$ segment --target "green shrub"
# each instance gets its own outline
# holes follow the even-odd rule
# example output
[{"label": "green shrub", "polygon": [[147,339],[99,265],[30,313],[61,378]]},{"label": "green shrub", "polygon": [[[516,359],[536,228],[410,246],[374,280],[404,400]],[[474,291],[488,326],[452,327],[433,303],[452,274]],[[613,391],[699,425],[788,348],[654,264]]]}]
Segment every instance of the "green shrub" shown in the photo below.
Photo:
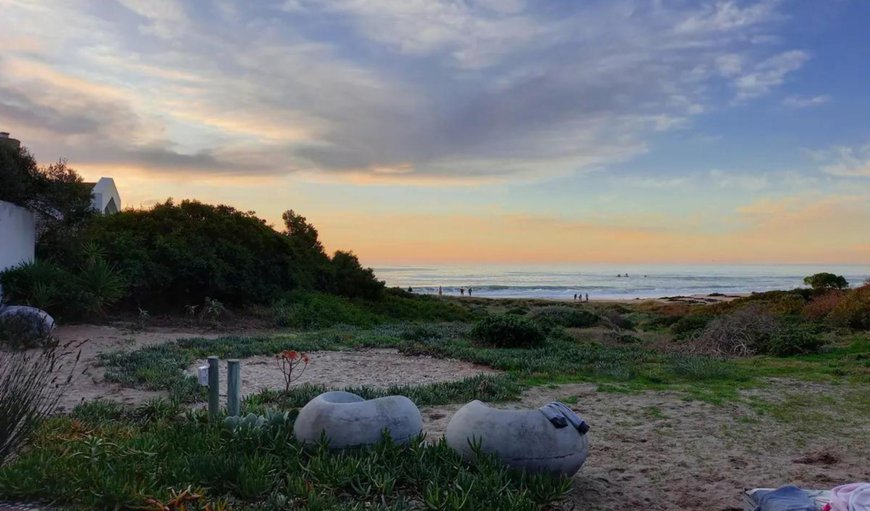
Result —
[{"label": "green shrub", "polygon": [[601,321],[604,325],[614,329],[624,329],[633,330],[635,326],[632,320],[625,315],[625,312],[620,312],[616,307],[603,312],[601,319]]},{"label": "green shrub", "polygon": [[691,313],[680,318],[670,326],[670,331],[678,338],[685,338],[689,337],[707,326],[707,324],[711,321],[712,317],[711,315],[695,313]]},{"label": "green shrub", "polygon": [[356,304],[348,298],[324,293],[305,291],[298,291],[289,294],[283,299],[275,303],[272,307],[275,322],[278,326],[305,329],[321,328],[341,324],[359,326],[370,326],[379,322],[380,318]]},{"label": "green shrub", "polygon": [[825,344],[824,339],[814,330],[804,325],[796,324],[786,324],[774,332],[765,343],[759,346],[758,351],[760,353],[778,356],[784,356],[815,353]]},{"label": "green shrub", "polygon": [[122,298],[126,289],[126,282],[120,273],[98,254],[92,254],[79,267],[71,271],[51,262],[37,261],[22,264],[0,274],[0,279],[7,299],[14,302],[26,304],[42,309],[59,318],[72,319],[90,315],[101,315],[110,306]]},{"label": "green shrub", "polygon": [[585,328],[595,326],[599,323],[600,319],[597,315],[589,311],[565,306],[547,306],[534,311],[528,316],[532,319],[540,322],[545,325],[554,325],[571,328]]},{"label": "green shrub", "polygon": [[19,265],[0,273],[0,280],[6,300],[15,303],[25,304],[45,310],[55,315],[69,310],[68,303],[73,292],[74,277],[68,272],[56,264],[42,261],[34,261]]},{"label": "green shrub", "polygon": [[471,334],[474,339],[487,344],[500,347],[509,347],[530,348],[537,347],[543,344],[545,340],[545,334],[541,327],[535,322],[520,316],[509,315],[488,316],[475,324]]}]

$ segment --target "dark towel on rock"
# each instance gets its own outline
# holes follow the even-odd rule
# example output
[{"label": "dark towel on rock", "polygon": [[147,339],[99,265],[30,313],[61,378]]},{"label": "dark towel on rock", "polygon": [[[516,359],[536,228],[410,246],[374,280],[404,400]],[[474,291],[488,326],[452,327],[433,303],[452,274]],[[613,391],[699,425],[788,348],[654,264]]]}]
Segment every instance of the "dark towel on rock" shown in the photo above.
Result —
[{"label": "dark towel on rock", "polygon": [[814,503],[804,491],[797,487],[792,485],[788,485],[769,491],[760,491],[755,494],[755,498],[758,504],[755,511],[816,511],[817,509]]}]

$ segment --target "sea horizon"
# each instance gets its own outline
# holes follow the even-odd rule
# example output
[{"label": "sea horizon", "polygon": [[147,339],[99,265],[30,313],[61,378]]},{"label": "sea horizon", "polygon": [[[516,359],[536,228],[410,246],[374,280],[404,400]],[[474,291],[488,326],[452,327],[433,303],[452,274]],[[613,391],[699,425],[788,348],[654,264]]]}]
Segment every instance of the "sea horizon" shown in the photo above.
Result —
[{"label": "sea horizon", "polygon": [[416,294],[438,294],[439,288],[445,296],[459,296],[470,288],[473,296],[491,298],[527,298],[565,300],[573,300],[575,294],[588,295],[590,299],[630,299],[713,294],[740,294],[805,287],[803,278],[814,273],[827,272],[843,275],[852,287],[857,287],[870,277],[870,264],[682,264],[674,263],[636,264],[591,263],[587,264],[435,264],[379,265],[373,266],[376,276],[390,287],[410,288]]}]

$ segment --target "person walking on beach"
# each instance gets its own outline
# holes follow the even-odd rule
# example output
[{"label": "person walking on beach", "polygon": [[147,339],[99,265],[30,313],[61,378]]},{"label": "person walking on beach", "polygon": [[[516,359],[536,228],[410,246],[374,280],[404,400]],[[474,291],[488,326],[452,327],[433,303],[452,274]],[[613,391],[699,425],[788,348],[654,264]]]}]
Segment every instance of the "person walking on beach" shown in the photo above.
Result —
[{"label": "person walking on beach", "polygon": [[442,288],[443,287],[439,286],[438,291],[438,296],[442,296]]},{"label": "person walking on beach", "polygon": [[468,288],[468,296],[471,296],[472,294],[472,288]]},{"label": "person walking on beach", "polygon": [[589,300],[589,296],[587,292],[585,295],[585,301],[588,302]]},{"label": "person walking on beach", "polygon": [[464,296],[465,292],[465,289],[464,288],[460,288],[460,292],[461,296]]},{"label": "person walking on beach", "polygon": [[577,301],[578,297],[578,295],[576,292],[573,296],[573,300],[576,301]]}]

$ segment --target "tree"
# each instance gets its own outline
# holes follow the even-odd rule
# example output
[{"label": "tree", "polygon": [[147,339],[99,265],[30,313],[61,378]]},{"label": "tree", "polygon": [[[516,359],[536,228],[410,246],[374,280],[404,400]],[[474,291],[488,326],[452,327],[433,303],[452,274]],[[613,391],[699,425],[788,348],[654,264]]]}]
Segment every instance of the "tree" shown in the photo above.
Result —
[{"label": "tree", "polygon": [[372,269],[362,267],[356,255],[351,252],[341,251],[336,251],[332,259],[333,281],[332,291],[340,295],[370,299],[376,299],[381,296],[385,283],[377,280]]},{"label": "tree", "polygon": [[56,256],[58,252],[66,249],[72,238],[83,223],[95,214],[91,205],[91,190],[84,183],[80,175],[62,160],[46,167],[40,167],[26,148],[12,148],[0,145],[0,199],[29,209],[37,214],[38,228],[38,255],[43,256]]},{"label": "tree", "polygon": [[825,272],[821,272],[804,278],[803,282],[815,289],[844,289],[849,287],[848,281],[842,276]]},{"label": "tree", "polygon": [[284,212],[282,216],[285,226],[284,234],[290,237],[298,240],[307,248],[313,248],[323,253],[323,247],[318,238],[319,234],[317,230],[312,224],[308,223],[305,217],[294,212],[295,211],[291,209]]}]

